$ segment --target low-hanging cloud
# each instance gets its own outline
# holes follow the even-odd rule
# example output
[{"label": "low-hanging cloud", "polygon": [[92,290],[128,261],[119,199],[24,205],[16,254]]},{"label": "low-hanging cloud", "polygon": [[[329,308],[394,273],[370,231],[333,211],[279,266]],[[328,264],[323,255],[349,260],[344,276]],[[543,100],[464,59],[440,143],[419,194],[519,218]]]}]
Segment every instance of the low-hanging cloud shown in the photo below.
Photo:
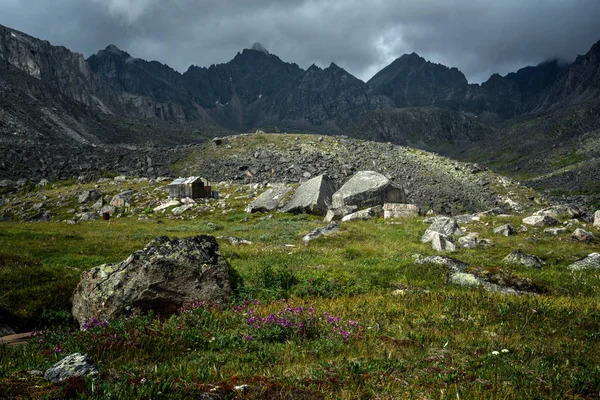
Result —
[{"label": "low-hanging cloud", "polygon": [[82,53],[89,56],[112,42],[136,57],[161,61],[183,72],[191,64],[205,66],[230,60],[239,51],[257,41],[285,61],[294,62],[305,68],[314,63],[324,67],[334,62],[365,81],[379,70],[404,53],[416,52],[428,60],[460,68],[470,81],[481,82],[496,72],[503,74],[556,57],[571,61],[579,54],[587,52],[593,43],[600,40],[600,3],[596,0],[450,0],[442,2],[429,0],[319,0],[53,0],[29,0],[27,5],[15,0],[2,0],[0,4],[0,23]]}]

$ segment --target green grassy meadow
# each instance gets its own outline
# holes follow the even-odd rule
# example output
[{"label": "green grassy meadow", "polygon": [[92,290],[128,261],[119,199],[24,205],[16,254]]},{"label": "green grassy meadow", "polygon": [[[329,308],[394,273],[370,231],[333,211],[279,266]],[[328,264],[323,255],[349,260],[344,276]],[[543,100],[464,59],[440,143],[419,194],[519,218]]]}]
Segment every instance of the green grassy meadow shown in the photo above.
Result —
[{"label": "green grassy meadow", "polygon": [[[522,216],[485,218],[462,226],[494,242],[493,248],[462,249],[450,256],[481,268],[501,268],[531,280],[544,289],[543,294],[505,295],[448,284],[444,266],[414,265],[415,255],[434,255],[431,245],[419,243],[426,226],[421,218],[391,221],[381,219],[342,223],[339,232],[304,245],[301,237],[324,222],[315,216],[274,213],[270,220],[263,214],[244,214],[249,188],[227,185],[218,188],[226,206],[191,211],[180,216],[151,212],[150,200],[139,197],[140,206],[108,221],[85,221],[72,225],[61,222],[0,221],[0,318],[18,331],[37,331],[27,346],[0,346],[0,398],[73,398],[152,399],[226,398],[297,399],[346,398],[491,399],[553,398],[591,399],[600,397],[600,270],[571,273],[566,266],[600,248],[599,242],[581,243],[572,241],[567,233],[557,237],[545,236],[538,227],[508,238],[491,233],[493,228],[508,222],[519,227]],[[103,263],[119,262],[159,235],[182,237],[202,234],[234,236],[252,241],[251,245],[235,246],[219,238],[220,250],[229,263],[236,282],[235,295],[228,304],[193,304],[165,321],[150,315],[135,315],[81,332],[70,316],[70,298],[82,271]],[[28,371],[46,369],[66,355],[76,352],[86,353],[100,370],[97,378],[75,378],[55,385]],[[92,187],[73,184],[18,194],[10,206],[43,194],[60,221],[76,203],[64,194]],[[541,270],[500,263],[515,248],[538,256],[546,263]],[[290,327],[267,323],[269,316],[286,317]],[[160,186],[148,190],[148,197],[159,194],[166,197]],[[128,183],[137,190],[143,191],[145,183]],[[137,220],[142,213],[149,219]]]}]

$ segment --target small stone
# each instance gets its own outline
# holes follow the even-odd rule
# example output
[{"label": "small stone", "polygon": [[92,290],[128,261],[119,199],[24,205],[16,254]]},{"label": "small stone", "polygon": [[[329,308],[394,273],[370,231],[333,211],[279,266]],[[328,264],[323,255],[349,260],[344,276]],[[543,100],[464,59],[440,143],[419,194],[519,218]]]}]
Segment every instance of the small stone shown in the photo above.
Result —
[{"label": "small stone", "polygon": [[520,264],[532,268],[536,268],[540,269],[544,264],[542,260],[537,256],[524,253],[519,250],[515,250],[505,257],[502,262],[506,264]]},{"label": "small stone", "polygon": [[46,371],[44,377],[51,382],[59,382],[74,377],[98,375],[98,371],[96,368],[87,357],[88,356],[78,353],[74,353],[59,361]]},{"label": "small stone", "polygon": [[573,233],[571,236],[573,239],[584,242],[592,242],[595,238],[593,234],[580,228],[577,228]]},{"label": "small stone", "polygon": [[523,219],[523,223],[528,225],[540,227],[547,226],[553,226],[560,225],[560,221],[553,217],[546,215],[532,215],[534,216],[527,217]]},{"label": "small stone", "polygon": [[498,227],[493,230],[493,233],[501,235],[508,237],[509,236],[515,235],[517,234],[517,230],[510,224],[505,224],[503,225]]},{"label": "small stone", "polygon": [[451,238],[445,235],[438,232],[434,232],[432,239],[432,248],[437,251],[448,252],[453,252],[457,250],[456,245],[452,242]]},{"label": "small stone", "polygon": [[345,222],[355,220],[367,220],[375,218],[380,216],[382,211],[382,206],[377,206],[355,212],[351,214],[344,216],[340,221]]},{"label": "small stone", "polygon": [[543,233],[548,236],[557,236],[566,232],[566,229],[564,228],[548,228],[544,229]]},{"label": "small stone", "polygon": [[594,219],[593,226],[598,229],[600,229],[600,210],[597,210],[594,215]]},{"label": "small stone", "polygon": [[337,222],[331,222],[328,226],[324,227],[320,227],[315,229],[303,237],[303,241],[306,246],[313,240],[318,238],[322,236],[328,235],[333,233],[339,231],[339,227]]}]

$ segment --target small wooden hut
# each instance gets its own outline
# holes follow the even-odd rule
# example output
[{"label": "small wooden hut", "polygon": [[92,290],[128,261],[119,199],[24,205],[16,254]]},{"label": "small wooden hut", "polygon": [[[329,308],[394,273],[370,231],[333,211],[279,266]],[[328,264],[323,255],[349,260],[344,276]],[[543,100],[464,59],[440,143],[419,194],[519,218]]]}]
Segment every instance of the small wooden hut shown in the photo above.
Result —
[{"label": "small wooden hut", "polygon": [[210,186],[208,180],[200,177],[190,177],[186,178],[178,178],[176,179],[168,185],[169,195],[170,198],[208,198],[212,197],[212,191]]}]

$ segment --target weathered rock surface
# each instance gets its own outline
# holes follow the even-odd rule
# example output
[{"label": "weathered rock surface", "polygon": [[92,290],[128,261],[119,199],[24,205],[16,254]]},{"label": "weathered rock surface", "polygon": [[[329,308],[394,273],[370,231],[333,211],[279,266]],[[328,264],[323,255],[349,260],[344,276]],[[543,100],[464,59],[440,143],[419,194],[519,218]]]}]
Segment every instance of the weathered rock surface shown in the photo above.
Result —
[{"label": "weathered rock surface", "polygon": [[569,271],[578,271],[590,269],[596,269],[600,268],[600,253],[592,253],[587,256],[579,260],[568,266]]},{"label": "weathered rock surface", "polygon": [[251,245],[252,243],[251,241],[231,236],[219,236],[218,239],[221,239],[226,240],[230,243],[235,246],[244,245]]},{"label": "weathered rock surface", "polygon": [[415,217],[421,215],[422,213],[419,207],[413,204],[391,203],[385,203],[383,206],[384,215],[384,219],[399,218]]},{"label": "weathered rock surface", "polygon": [[537,211],[532,215],[539,216],[548,216],[552,217],[556,219],[563,217],[572,218],[578,218],[582,217],[586,214],[585,210],[581,207],[575,204],[562,204],[560,205],[554,205],[550,207]]},{"label": "weathered rock surface", "polygon": [[592,233],[580,228],[575,229],[575,230],[571,236],[573,239],[584,242],[590,242],[594,241],[595,237]]},{"label": "weathered rock surface", "polygon": [[375,206],[377,207],[372,207],[355,212],[342,217],[341,221],[344,222],[355,220],[367,220],[375,218],[381,216],[382,210],[381,206]]},{"label": "weathered rock surface", "polygon": [[281,212],[298,213],[305,213],[317,215],[325,215],[330,207],[333,195],[337,189],[335,182],[326,175],[320,175],[305,182],[295,191],[290,200],[285,206],[281,208]]},{"label": "weathered rock surface", "polygon": [[308,245],[311,241],[320,237],[328,235],[339,231],[339,227],[338,223],[334,221],[327,226],[317,228],[307,234],[303,238],[304,245]]},{"label": "weathered rock surface", "polygon": [[600,210],[597,210],[594,215],[594,219],[593,226],[596,228],[600,229]]},{"label": "weathered rock surface", "polygon": [[434,231],[432,237],[432,248],[437,251],[446,252],[453,252],[457,250],[456,246],[450,237],[440,233]]},{"label": "weathered rock surface", "polygon": [[532,268],[536,268],[541,269],[544,263],[540,258],[534,255],[526,254],[519,250],[515,250],[505,257],[502,262],[506,264],[520,264]]},{"label": "weathered rock surface", "polygon": [[493,233],[501,235],[508,237],[509,236],[515,235],[517,234],[517,230],[510,224],[505,224],[503,225],[493,229]]},{"label": "weathered rock surface", "polygon": [[426,243],[434,239],[434,233],[440,233],[447,236],[460,236],[464,235],[464,233],[453,218],[440,216],[434,218],[433,222],[424,234],[421,240],[422,243]]},{"label": "weathered rock surface", "polygon": [[98,370],[92,363],[87,356],[79,353],[73,353],[55,364],[45,372],[44,377],[51,382],[59,382],[71,378],[76,377],[98,375]]},{"label": "weathered rock surface", "polygon": [[276,209],[280,206],[283,199],[286,194],[288,194],[291,189],[290,187],[283,185],[276,185],[269,189],[263,193],[247,206],[245,210],[249,213],[262,212],[268,212],[272,211]]},{"label": "weathered rock surface", "polygon": [[198,236],[171,240],[165,236],[160,236],[149,243],[147,247],[134,253],[120,263],[102,265],[83,272],[81,280],[74,292],[72,314],[81,325],[92,317],[110,320],[124,314],[128,307],[138,308],[144,311],[153,310],[156,314],[165,316],[175,312],[187,301],[200,300],[219,302],[228,298],[232,291],[229,278],[229,266],[219,251],[218,244],[213,236]]},{"label": "weathered rock surface", "polygon": [[527,217],[522,220],[523,223],[528,225],[540,227],[547,226],[553,226],[560,225],[560,221],[553,217],[546,215],[532,215],[534,216]]},{"label": "weathered rock surface", "polygon": [[382,174],[372,171],[359,171],[342,186],[332,197],[332,208],[339,208],[351,205],[355,205],[359,208],[371,207],[388,203],[406,203],[406,197],[404,189],[396,185]]},{"label": "weathered rock surface", "polygon": [[329,223],[333,221],[341,220],[343,217],[357,211],[358,207],[356,206],[345,206],[345,207],[333,209],[329,209],[326,214],[324,220],[324,222]]}]

